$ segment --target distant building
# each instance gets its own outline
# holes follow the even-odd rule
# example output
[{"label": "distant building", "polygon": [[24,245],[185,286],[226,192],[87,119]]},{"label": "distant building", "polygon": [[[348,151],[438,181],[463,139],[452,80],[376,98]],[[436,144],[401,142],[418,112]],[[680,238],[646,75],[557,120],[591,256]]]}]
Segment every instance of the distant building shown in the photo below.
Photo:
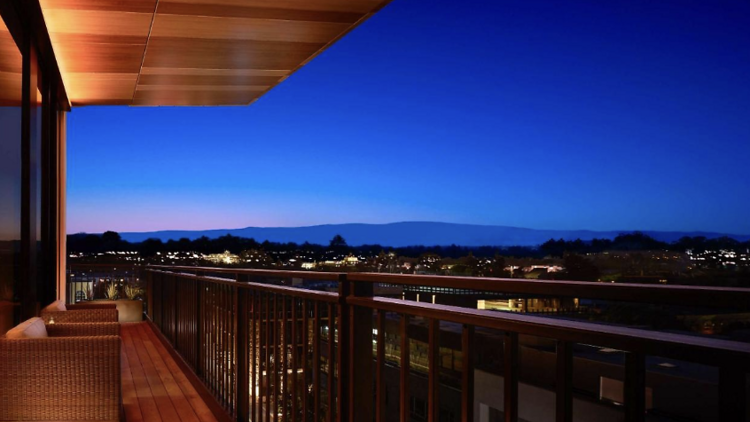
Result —
[{"label": "distant building", "polygon": [[570,312],[578,310],[579,306],[579,299],[575,298],[511,298],[505,299],[477,300],[477,309],[481,309],[502,311],[528,313],[547,313]]},{"label": "distant building", "polygon": [[211,254],[206,256],[205,259],[213,263],[222,264],[238,264],[240,259],[238,255],[232,254],[228,251],[223,252],[225,253],[217,254]]}]

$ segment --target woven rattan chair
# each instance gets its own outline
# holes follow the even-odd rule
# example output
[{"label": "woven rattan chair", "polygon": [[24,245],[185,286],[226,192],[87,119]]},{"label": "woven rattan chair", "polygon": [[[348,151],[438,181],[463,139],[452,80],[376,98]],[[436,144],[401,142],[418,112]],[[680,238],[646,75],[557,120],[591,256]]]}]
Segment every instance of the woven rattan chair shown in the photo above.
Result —
[{"label": "woven rattan chair", "polygon": [[120,326],[116,323],[74,324],[56,324],[46,326],[48,338],[28,338],[16,339],[0,338],[0,420],[57,421],[89,420],[108,421],[122,421],[121,376],[120,355],[121,351]]},{"label": "woven rattan chair", "polygon": [[48,324],[53,321],[56,323],[82,323],[105,322],[118,322],[118,312],[115,304],[87,305],[80,306],[78,305],[66,305],[60,301],[56,301],[42,310],[40,314],[41,318]]}]

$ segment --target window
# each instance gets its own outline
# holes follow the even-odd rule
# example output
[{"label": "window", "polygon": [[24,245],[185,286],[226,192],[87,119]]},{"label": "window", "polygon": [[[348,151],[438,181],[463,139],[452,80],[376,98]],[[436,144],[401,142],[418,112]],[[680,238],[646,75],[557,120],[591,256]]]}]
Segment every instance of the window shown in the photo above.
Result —
[{"label": "window", "polygon": [[3,332],[13,326],[13,303],[18,301],[18,286],[19,281],[22,201],[21,135],[22,123],[22,55],[4,22],[0,19],[0,199],[0,262],[0,331]]},{"label": "window", "polygon": [[58,211],[59,147],[64,135],[64,116],[58,106],[65,99],[63,90],[57,90],[60,82],[51,49],[36,48],[46,42],[35,38],[47,35],[30,27],[29,22],[36,22],[38,17],[28,16],[39,12],[32,8],[16,7],[9,1],[1,1],[0,6],[0,118],[0,333],[21,321],[37,314],[39,308],[56,299],[56,288],[59,215]]}]

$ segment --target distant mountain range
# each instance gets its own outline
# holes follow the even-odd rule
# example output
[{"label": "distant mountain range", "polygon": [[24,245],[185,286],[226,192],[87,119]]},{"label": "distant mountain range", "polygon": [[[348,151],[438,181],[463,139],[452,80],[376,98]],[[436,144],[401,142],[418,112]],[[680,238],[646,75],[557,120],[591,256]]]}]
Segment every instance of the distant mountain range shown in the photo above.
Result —
[{"label": "distant mountain range", "polygon": [[[132,242],[140,242],[149,238],[157,238],[163,241],[184,238],[195,239],[203,236],[215,238],[228,234],[263,241],[326,244],[337,234],[342,235],[349,245],[377,244],[395,247],[419,245],[432,246],[444,246],[453,244],[464,246],[537,246],[552,238],[570,240],[580,239],[585,241],[597,238],[614,239],[618,234],[632,232],[632,230],[612,231],[568,230],[541,230],[515,227],[428,222],[402,222],[386,224],[337,224],[300,227],[273,227],[269,228],[255,227],[193,231],[182,231],[178,230],[147,232],[132,232],[120,233],[123,239]],[[660,241],[673,242],[684,236],[704,236],[708,238],[727,236],[742,242],[750,241],[750,235],[738,235],[708,232],[686,232],[642,231],[646,234]]]}]

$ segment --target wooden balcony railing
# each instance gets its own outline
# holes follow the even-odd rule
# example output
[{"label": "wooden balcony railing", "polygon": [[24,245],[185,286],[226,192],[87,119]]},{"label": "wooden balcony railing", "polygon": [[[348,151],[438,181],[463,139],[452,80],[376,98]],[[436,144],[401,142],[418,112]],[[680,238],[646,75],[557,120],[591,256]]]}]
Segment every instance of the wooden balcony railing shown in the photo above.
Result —
[{"label": "wooden balcony railing", "polygon": [[[479,346],[475,341],[476,330],[492,329],[502,333],[503,397],[499,397],[505,422],[519,420],[519,336],[537,336],[552,340],[555,366],[554,384],[555,420],[561,422],[573,421],[574,388],[573,345],[591,344],[624,352],[624,421],[647,421],[646,384],[646,356],[659,356],[718,368],[718,400],[714,421],[746,421],[748,416],[748,374],[750,370],[750,344],[701,336],[660,332],[574,320],[458,307],[377,296],[375,285],[422,286],[525,295],[538,295],[747,310],[750,306],[750,289],[712,288],[656,285],[632,285],[578,282],[357,273],[337,273],[154,266],[147,269],[148,316],[234,420],[243,421],[382,421],[386,420],[440,422],[441,378],[440,350],[441,322],[459,327],[460,345],[460,416],[455,419],[467,422],[475,421],[474,358]],[[413,381],[410,347],[415,318],[423,322],[427,347],[426,372],[427,395],[425,415],[415,411],[409,395],[409,383]],[[387,412],[386,366],[395,356],[386,357],[387,315],[398,315],[398,413]],[[303,280],[321,282],[327,291],[292,286]]]}]

